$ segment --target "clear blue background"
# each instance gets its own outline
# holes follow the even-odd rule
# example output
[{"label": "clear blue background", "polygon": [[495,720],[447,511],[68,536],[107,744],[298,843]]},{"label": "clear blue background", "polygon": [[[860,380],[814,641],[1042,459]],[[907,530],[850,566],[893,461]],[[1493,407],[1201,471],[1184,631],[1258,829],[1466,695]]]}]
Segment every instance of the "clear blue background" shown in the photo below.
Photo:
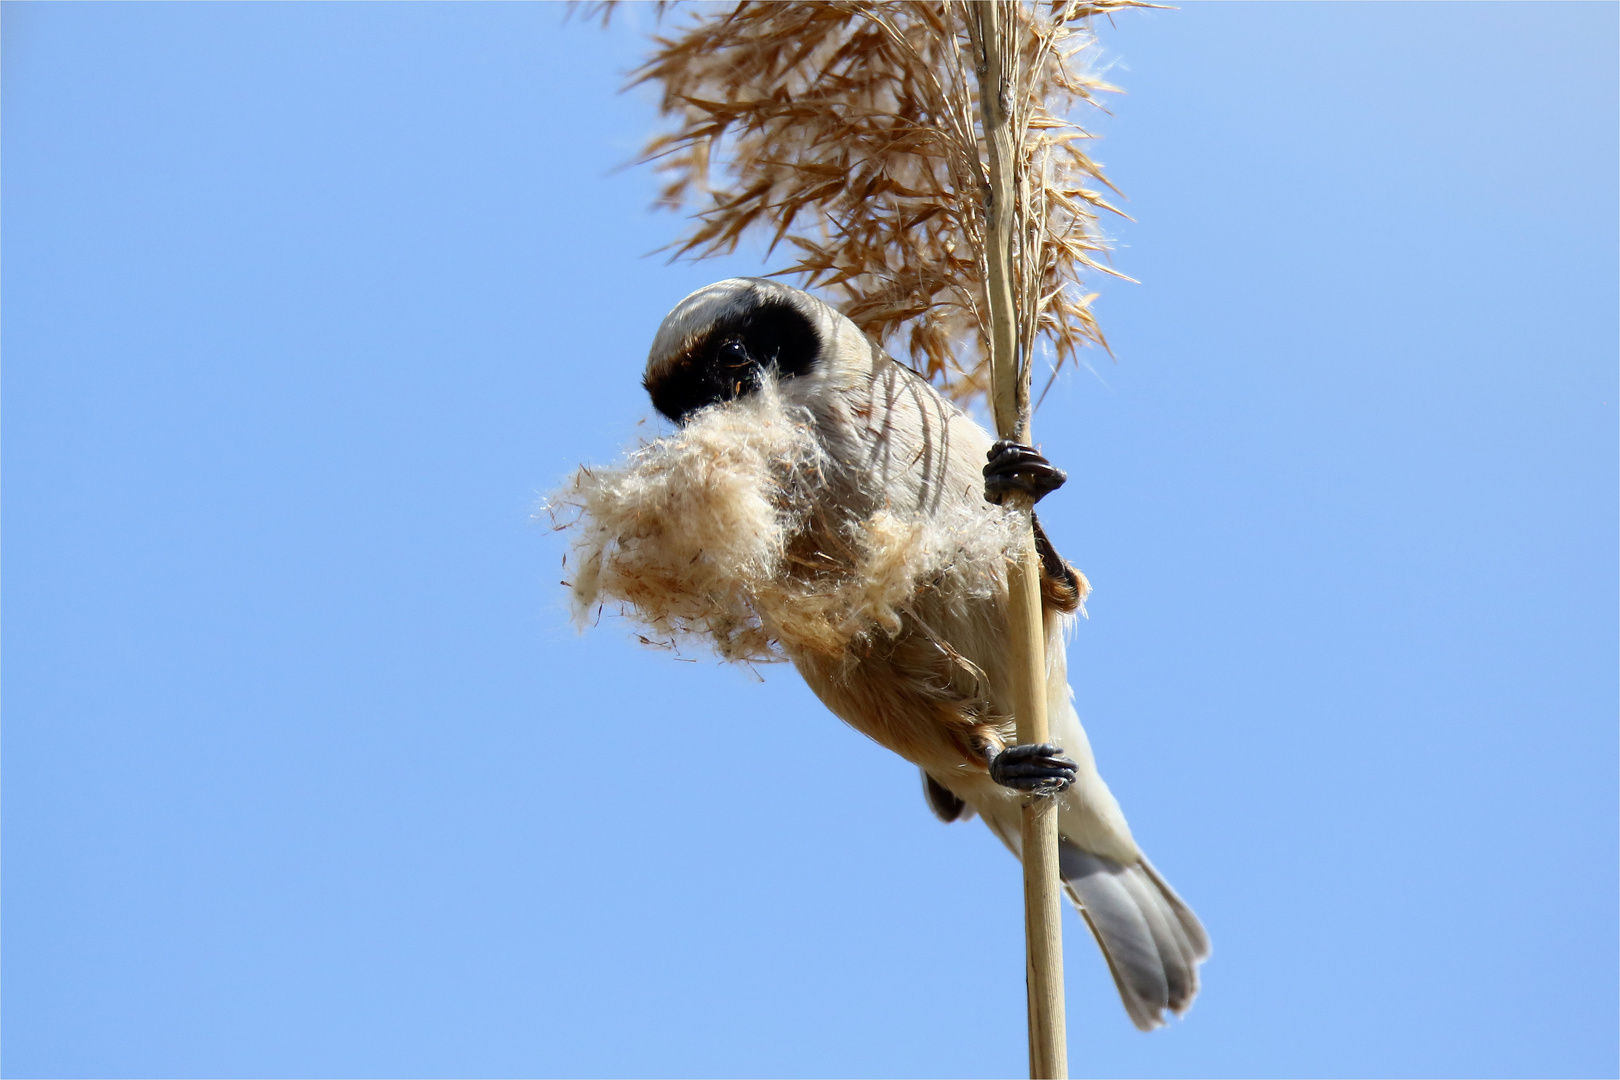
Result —
[{"label": "clear blue background", "polygon": [[[756,261],[673,266],[649,257],[681,224],[646,211],[656,180],[625,163],[656,124],[648,94],[615,92],[645,46],[632,9],[607,33],[545,5],[8,5],[4,8],[5,1072],[12,1076],[981,1076],[1024,1070],[1021,914],[1016,866],[980,826],[943,827],[925,812],[914,769],[832,720],[786,668],[749,673],[640,649],[617,620],[576,637],[562,607],[561,541],[528,515],[565,473],[655,430],[637,378],[653,329],[677,297]],[[1080,921],[1066,922],[1071,1056],[1076,1076],[1600,1076],[1616,1074],[1616,5],[1211,5],[1122,15],[1102,33],[1124,87],[1097,152],[1131,200],[1116,263],[1143,284],[1106,288],[1098,310],[1118,354],[1062,380],[1036,422],[1048,454],[1075,475],[1042,515],[1097,589],[1071,650],[1082,715],[1141,842],[1208,923],[1217,949],[1187,1020],[1148,1037],[1131,1029]]]}]

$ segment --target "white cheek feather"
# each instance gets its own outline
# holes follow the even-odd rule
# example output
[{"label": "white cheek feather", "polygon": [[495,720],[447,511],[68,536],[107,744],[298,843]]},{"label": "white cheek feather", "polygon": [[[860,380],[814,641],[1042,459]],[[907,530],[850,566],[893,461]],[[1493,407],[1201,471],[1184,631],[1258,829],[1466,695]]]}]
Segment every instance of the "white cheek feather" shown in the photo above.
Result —
[{"label": "white cheek feather", "polygon": [[1015,517],[982,501],[950,501],[925,513],[882,506],[860,514],[833,497],[829,479],[841,468],[824,451],[809,411],[784,402],[776,383],[768,379],[756,393],[699,411],[682,429],[631,452],[617,467],[579,469],[551,504],[576,508],[574,607],[581,623],[598,603],[614,603],[666,646],[692,637],[708,642],[727,661],[784,660],[789,653],[841,654],[873,636],[894,636],[923,592],[959,602],[989,598],[1004,588],[1005,558],[1018,542]]}]

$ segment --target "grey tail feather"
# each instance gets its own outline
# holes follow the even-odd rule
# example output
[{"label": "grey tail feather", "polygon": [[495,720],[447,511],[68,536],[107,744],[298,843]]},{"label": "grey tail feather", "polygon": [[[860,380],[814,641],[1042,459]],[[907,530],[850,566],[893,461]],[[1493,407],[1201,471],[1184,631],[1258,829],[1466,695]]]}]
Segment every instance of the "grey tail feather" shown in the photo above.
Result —
[{"label": "grey tail feather", "polygon": [[1198,992],[1198,964],[1210,955],[1209,941],[1198,919],[1144,858],[1133,867],[1082,851],[1067,843],[1059,843],[1060,872],[1072,900],[1077,904],[1101,947],[1125,1007],[1135,1026],[1146,1032],[1164,1024],[1163,1010],[1183,1015]]}]

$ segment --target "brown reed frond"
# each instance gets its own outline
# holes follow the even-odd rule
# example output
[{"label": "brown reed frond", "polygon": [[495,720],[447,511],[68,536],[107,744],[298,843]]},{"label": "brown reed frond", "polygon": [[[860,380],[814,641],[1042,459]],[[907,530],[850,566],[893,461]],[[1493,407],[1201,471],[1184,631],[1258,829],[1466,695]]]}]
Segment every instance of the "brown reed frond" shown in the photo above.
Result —
[{"label": "brown reed frond", "polygon": [[[675,129],[653,140],[645,154],[668,178],[658,202],[671,208],[696,207],[694,228],[673,246],[676,255],[698,258],[730,253],[747,233],[767,237],[769,253],[786,245],[795,261],[776,272],[833,293],[852,321],[962,402],[986,392],[989,382],[984,294],[986,165],[964,0],[747,0],[691,17],[673,33],[655,38],[655,52],[633,79],[658,85]],[[1015,50],[1008,107],[1015,143],[1019,230],[1014,239],[1014,276],[1023,364],[1044,338],[1060,367],[1088,342],[1106,346],[1080,279],[1086,270],[1119,276],[1104,262],[1100,212],[1119,213],[1104,194],[1115,190],[1084,148],[1091,135],[1066,116],[1073,107],[1114,89],[1085,68],[1083,54],[1095,43],[1086,20],[1122,8],[1149,5],[1137,0],[1059,0],[1037,4],[1009,3]]]}]

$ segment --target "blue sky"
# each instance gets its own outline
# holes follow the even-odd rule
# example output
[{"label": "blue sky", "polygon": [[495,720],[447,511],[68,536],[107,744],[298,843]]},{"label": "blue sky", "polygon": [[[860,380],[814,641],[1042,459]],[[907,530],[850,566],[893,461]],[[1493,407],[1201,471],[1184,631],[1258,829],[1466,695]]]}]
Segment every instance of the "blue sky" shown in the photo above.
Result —
[{"label": "blue sky", "polygon": [[[563,542],[528,519],[538,499],[579,462],[603,462],[655,426],[638,381],[651,333],[675,299],[756,260],[673,266],[649,257],[681,224],[647,211],[655,180],[623,165],[656,124],[648,94],[615,92],[645,47],[632,10],[607,33],[544,5],[8,4],[4,7],[5,1073],[12,1076],[996,1076],[1024,1071],[1021,915],[1017,867],[980,825],[942,827],[925,811],[914,770],[828,716],[787,668],[745,672],[641,649],[614,619],[576,637],[558,583]],[[1118,354],[1062,379],[1035,422],[1046,453],[1074,476],[1042,518],[1096,590],[1070,651],[1080,711],[1140,842],[1207,922],[1216,949],[1188,1019],[1147,1037],[1131,1028],[1079,919],[1066,919],[1070,1056],[1075,1076],[1613,1076],[1616,1063],[1616,7],[1611,4],[1204,5],[1122,15],[1102,34],[1121,86],[1097,153],[1130,200],[1115,263],[1141,285],[1105,285],[1096,310]]]}]

